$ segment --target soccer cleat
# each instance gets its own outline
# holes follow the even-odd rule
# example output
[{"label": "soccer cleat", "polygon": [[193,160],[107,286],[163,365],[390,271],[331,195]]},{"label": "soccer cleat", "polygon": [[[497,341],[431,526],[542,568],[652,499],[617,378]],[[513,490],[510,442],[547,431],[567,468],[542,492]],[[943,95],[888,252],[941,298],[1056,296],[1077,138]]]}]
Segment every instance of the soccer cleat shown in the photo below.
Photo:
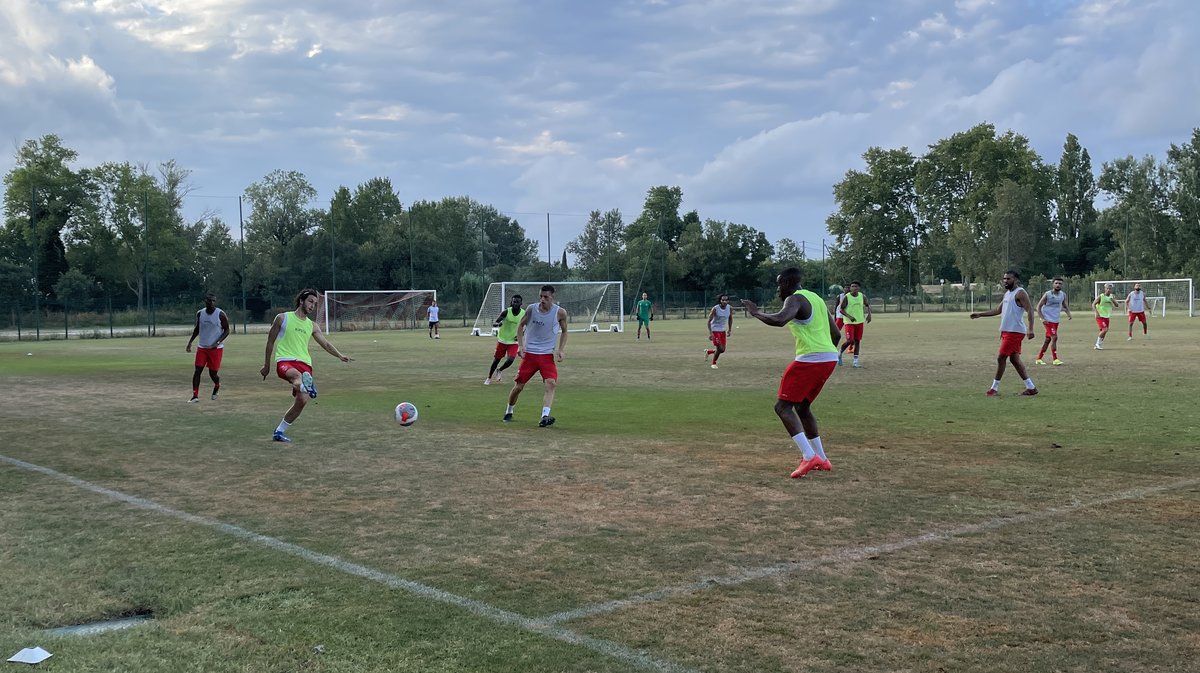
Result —
[{"label": "soccer cleat", "polygon": [[1060,366],[1064,364],[1060,359],[1055,358],[1052,363],[1055,366]]},{"label": "soccer cleat", "polygon": [[1094,350],[1103,350],[1103,348],[1101,345],[1097,344],[1095,345],[1094,346]]},{"label": "soccer cleat", "polygon": [[993,388],[989,388],[986,393],[986,396],[991,397],[998,397],[999,395],[999,391]]},{"label": "soccer cleat", "polygon": [[1127,339],[1127,341],[1132,341],[1133,337],[1132,336],[1128,336]]},{"label": "soccer cleat", "polygon": [[704,351],[706,364],[709,361],[713,353],[714,352],[710,349],[705,349]]},{"label": "soccer cleat", "polygon": [[822,471],[831,471],[833,470],[831,462],[827,459],[822,459],[818,457],[814,459],[819,462],[814,466],[813,470]]},{"label": "soccer cleat", "polygon": [[1043,359],[1039,358],[1035,360],[1035,364],[1039,365],[1043,365],[1046,364]]},{"label": "soccer cleat", "polygon": [[218,393],[214,392],[211,396],[210,399],[213,401],[217,401],[218,397]]},{"label": "soccer cleat", "polygon": [[484,385],[490,385],[492,381],[491,377],[489,377],[484,379],[483,384]]},{"label": "soccer cleat", "polygon": [[711,369],[718,369],[718,365],[715,363],[714,363],[710,365]]},{"label": "soccer cleat", "polygon": [[852,367],[855,368],[860,368],[862,367],[860,363],[856,360],[852,362]]},{"label": "soccer cleat", "polygon": [[282,431],[276,430],[273,434],[273,441],[284,443],[290,443],[293,441],[285,435]]},{"label": "soccer cleat", "polygon": [[555,418],[551,416],[543,416],[539,422],[538,427],[548,427],[554,424]]},{"label": "soccer cleat", "polygon": [[1038,390],[1035,388],[1029,389],[1031,388],[1027,388],[1021,392],[1020,395],[1027,396],[1033,396],[1038,394]]},{"label": "soccer cleat", "polygon": [[318,393],[315,387],[315,383],[312,376],[309,372],[303,372],[301,379],[301,388],[309,397],[315,399]]},{"label": "soccer cleat", "polygon": [[197,403],[200,401],[198,397],[194,395],[190,398],[189,403]]},{"label": "soccer cleat", "polygon": [[512,422],[513,418],[513,414],[510,412],[504,414],[502,421],[506,423]]},{"label": "soccer cleat", "polygon": [[435,334],[433,338],[436,339],[440,339],[440,334]]},{"label": "soccer cleat", "polygon": [[494,377],[493,381],[498,383],[502,381],[502,373],[499,371],[497,371],[494,376]]},{"label": "soccer cleat", "polygon": [[797,468],[790,475],[791,478],[796,479],[804,477],[809,472],[815,469],[819,469],[818,466],[822,461],[818,458],[814,456],[814,458],[802,460]]}]

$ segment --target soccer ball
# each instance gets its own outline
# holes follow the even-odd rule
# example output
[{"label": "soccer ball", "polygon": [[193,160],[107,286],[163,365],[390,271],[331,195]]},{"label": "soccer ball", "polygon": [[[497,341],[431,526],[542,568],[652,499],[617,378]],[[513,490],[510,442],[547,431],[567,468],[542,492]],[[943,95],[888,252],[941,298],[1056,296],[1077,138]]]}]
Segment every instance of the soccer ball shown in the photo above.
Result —
[{"label": "soccer ball", "polygon": [[408,402],[402,402],[395,407],[395,421],[402,426],[409,426],[416,422],[418,415],[417,407],[413,404]]}]

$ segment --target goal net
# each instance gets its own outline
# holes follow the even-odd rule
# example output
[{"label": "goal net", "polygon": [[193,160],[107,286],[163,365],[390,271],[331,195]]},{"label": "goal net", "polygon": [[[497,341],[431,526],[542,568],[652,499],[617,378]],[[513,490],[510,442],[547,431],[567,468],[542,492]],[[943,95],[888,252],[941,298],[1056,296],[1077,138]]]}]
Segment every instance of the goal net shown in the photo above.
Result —
[{"label": "goal net", "polygon": [[437,292],[433,290],[339,291],[326,291],[313,319],[327,332],[344,331],[411,329],[423,327],[428,315],[428,307],[437,297]]},{"label": "goal net", "polygon": [[510,303],[513,295],[520,294],[526,308],[538,302],[541,287],[548,284],[555,287],[555,302],[567,310],[568,318],[568,332],[599,331],[624,332],[623,282],[617,281],[591,282],[501,282],[491,283],[475,320],[471,334],[477,336],[493,336],[493,322]]},{"label": "goal net", "polygon": [[1113,287],[1113,293],[1120,307],[1124,310],[1125,299],[1133,289],[1134,285],[1140,283],[1146,298],[1146,310],[1153,315],[1165,316],[1168,309],[1183,312],[1190,317],[1194,317],[1194,297],[1193,278],[1178,279],[1118,280],[1096,281],[1092,299],[1102,293],[1106,284],[1111,283]]}]

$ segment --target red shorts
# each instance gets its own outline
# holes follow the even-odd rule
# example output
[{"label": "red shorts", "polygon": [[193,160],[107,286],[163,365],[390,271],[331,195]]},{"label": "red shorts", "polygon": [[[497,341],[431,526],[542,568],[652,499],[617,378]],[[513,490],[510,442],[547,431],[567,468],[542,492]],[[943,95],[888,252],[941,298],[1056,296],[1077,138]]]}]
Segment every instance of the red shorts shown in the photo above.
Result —
[{"label": "red shorts", "polygon": [[844,324],[844,319],[838,316],[835,320],[835,326],[839,332],[843,330]]},{"label": "red shorts", "polygon": [[825,383],[836,367],[836,361],[824,362],[801,362],[793,361],[787,368],[783,374],[778,394],[778,399],[793,403],[812,402],[817,398]]},{"label": "red shorts", "polygon": [[534,354],[526,353],[522,361],[515,379],[516,383],[523,384],[529,381],[535,373],[540,373],[543,380],[557,380],[557,370],[553,354]]},{"label": "red shorts", "polygon": [[714,345],[723,348],[725,348],[727,344],[727,332],[721,331],[714,331],[711,336],[711,340]]},{"label": "red shorts", "polygon": [[1057,336],[1057,331],[1060,323],[1054,322],[1044,322],[1045,334],[1046,337],[1053,337]]},{"label": "red shorts", "polygon": [[1128,320],[1131,325],[1136,320],[1140,320],[1140,322],[1144,324],[1148,322],[1147,321],[1145,312],[1134,312],[1128,314]]},{"label": "red shorts", "polygon": [[1110,318],[1101,317],[1097,317],[1096,322],[1100,330],[1108,330],[1110,323]]},{"label": "red shorts", "polygon": [[497,341],[494,356],[495,360],[504,357],[511,359],[516,359],[519,347],[518,344],[505,344]]},{"label": "red shorts", "polygon": [[217,372],[220,368],[223,352],[223,348],[210,348],[198,347],[195,356],[195,367],[206,367],[213,372]]},{"label": "red shorts", "polygon": [[845,323],[844,326],[845,339],[852,341],[856,341],[861,340],[863,333],[864,323]]},{"label": "red shorts", "polygon": [[286,375],[288,370],[293,369],[299,372],[312,374],[313,371],[311,365],[305,363],[297,360],[281,360],[276,362],[276,372],[278,377],[286,381],[290,382]]},{"label": "red shorts", "polygon": [[1023,341],[1027,334],[1018,332],[1001,332],[1001,345],[999,351],[999,357],[1006,357],[1012,355],[1020,355]]}]

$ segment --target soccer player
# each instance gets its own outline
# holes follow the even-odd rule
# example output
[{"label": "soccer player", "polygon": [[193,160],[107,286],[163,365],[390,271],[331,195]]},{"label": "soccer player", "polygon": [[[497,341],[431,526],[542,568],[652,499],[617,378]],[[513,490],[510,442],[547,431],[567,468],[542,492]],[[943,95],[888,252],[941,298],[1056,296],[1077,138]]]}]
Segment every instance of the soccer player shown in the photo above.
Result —
[{"label": "soccer player", "polygon": [[[510,302],[510,307],[505,309],[493,323],[493,327],[499,328],[498,339],[488,377],[482,383],[489,386],[492,381],[500,382],[502,377],[501,372],[510,367],[517,355],[518,349],[517,331],[519,323],[526,312],[522,307],[523,299],[520,294],[514,294]],[[497,367],[504,357],[507,358],[502,366]]]},{"label": "soccer player", "polygon": [[648,298],[648,294],[644,291],[641,296],[641,300],[636,303],[636,309],[635,313],[638,325],[637,332],[637,339],[640,340],[641,333],[643,325],[645,325],[647,340],[650,341],[650,327],[649,323],[652,319],[652,304]]},{"label": "soccer player", "polygon": [[320,295],[314,289],[304,289],[295,298],[295,311],[282,313],[276,316],[268,333],[264,364],[260,371],[265,381],[271,369],[271,360],[274,355],[276,376],[290,383],[292,387],[293,403],[272,435],[274,441],[287,443],[293,441],[284,434],[288,427],[297,420],[309,398],[317,398],[317,392],[312,374],[312,362],[309,350],[309,338],[314,339],[328,353],[344,362],[351,362],[352,358],[343,354],[329,342],[317,324],[308,317],[316,310]]},{"label": "soccer player", "polygon": [[220,387],[219,371],[223,352],[223,343],[230,333],[230,326],[225,312],[216,306],[216,295],[210,292],[205,295],[205,307],[197,312],[194,329],[185,349],[187,353],[192,353],[192,344],[199,336],[199,342],[194,362],[195,368],[192,379],[192,396],[189,403],[199,403],[198,391],[203,370],[207,367],[214,386],[211,395],[211,400],[217,400]]},{"label": "soccer player", "polygon": [[732,329],[733,315],[727,294],[720,294],[718,303],[710,311],[707,324],[710,339],[714,347],[706,350],[706,360],[711,357],[711,369],[718,369],[717,361],[727,348],[727,340],[729,333]]},{"label": "soccer player", "polygon": [[861,352],[861,342],[864,325],[864,316],[866,324],[872,321],[872,313],[869,301],[861,291],[861,284],[857,281],[852,281],[847,292],[842,298],[839,305],[844,321],[845,340],[841,345],[837,360],[839,366],[843,364],[842,353],[849,348],[853,354],[852,366],[856,368],[861,367],[859,360]]},{"label": "soccer player", "polygon": [[1128,333],[1127,342],[1133,339],[1133,325],[1136,320],[1141,321],[1144,337],[1148,338],[1148,327],[1146,311],[1145,295],[1140,283],[1135,283],[1133,289],[1126,297],[1126,311],[1128,315]]},{"label": "soccer player", "polygon": [[1053,365],[1059,366],[1064,363],[1058,358],[1057,351],[1058,329],[1061,315],[1064,311],[1068,320],[1073,319],[1069,308],[1066,293],[1062,290],[1063,284],[1063,279],[1057,277],[1053,279],[1052,290],[1044,292],[1036,307],[1036,311],[1043,322],[1045,333],[1044,341],[1034,363],[1041,365],[1045,364],[1043,357],[1048,348],[1051,350]]},{"label": "soccer player", "polygon": [[508,405],[502,420],[507,423],[512,421],[515,404],[525,385],[536,372],[541,374],[545,388],[541,420],[538,427],[548,427],[554,424],[555,418],[550,415],[558,378],[556,363],[562,361],[567,335],[567,311],[554,302],[555,288],[551,285],[543,285],[540,291],[538,303],[526,310],[525,314],[519,321],[517,330],[518,356],[523,358],[508,399]]},{"label": "soccer player", "polygon": [[433,300],[428,310],[429,337],[432,339],[440,339],[439,322],[439,316],[440,310],[435,299]]},{"label": "soccer player", "polygon": [[795,359],[783,373],[774,410],[802,454],[799,465],[789,476],[799,479],[814,470],[832,471],[832,466],[824,451],[816,419],[811,410],[811,406],[836,367],[840,335],[824,302],[817,294],[801,288],[801,270],[792,266],[780,273],[776,280],[780,298],[784,300],[781,310],[773,314],[763,314],[754,302],[742,298],[742,304],[751,316],[770,326],[787,326],[795,340]]},{"label": "soccer player", "polygon": [[843,300],[846,295],[846,292],[840,292],[837,297],[835,307],[835,325],[840,333],[844,327],[844,317],[842,311],[842,304]]},{"label": "soccer player", "polygon": [[1026,389],[1019,394],[1029,396],[1039,394],[1033,382],[1028,376],[1020,356],[1023,338],[1033,339],[1035,335],[1033,325],[1033,304],[1027,292],[1020,285],[1020,277],[1018,271],[1010,270],[1003,274],[1002,283],[1006,291],[998,307],[986,312],[975,312],[970,314],[971,319],[1001,315],[1001,344],[997,360],[997,372],[991,386],[985,394],[990,397],[998,396],[1000,383],[1006,366],[1006,361],[1011,362],[1018,375],[1023,379]]},{"label": "soccer player", "polygon": [[1104,287],[1103,293],[1097,296],[1092,305],[1096,318],[1096,322],[1099,330],[1098,337],[1094,347],[1095,350],[1103,350],[1103,343],[1109,329],[1111,313],[1115,303],[1115,298],[1112,293],[1113,289],[1112,283],[1106,283]]}]

